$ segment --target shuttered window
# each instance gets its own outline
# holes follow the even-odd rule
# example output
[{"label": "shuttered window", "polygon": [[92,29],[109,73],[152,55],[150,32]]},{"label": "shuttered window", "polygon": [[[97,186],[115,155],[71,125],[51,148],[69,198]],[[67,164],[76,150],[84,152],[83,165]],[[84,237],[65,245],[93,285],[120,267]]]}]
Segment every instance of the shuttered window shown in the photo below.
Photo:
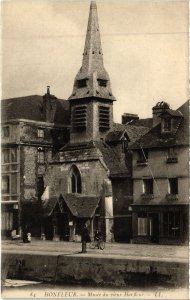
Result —
[{"label": "shuttered window", "polygon": [[145,217],[138,217],[138,235],[143,236],[147,236],[147,218]]},{"label": "shuttered window", "polygon": [[13,213],[11,212],[2,212],[2,216],[1,229],[4,230],[12,230],[13,228]]}]

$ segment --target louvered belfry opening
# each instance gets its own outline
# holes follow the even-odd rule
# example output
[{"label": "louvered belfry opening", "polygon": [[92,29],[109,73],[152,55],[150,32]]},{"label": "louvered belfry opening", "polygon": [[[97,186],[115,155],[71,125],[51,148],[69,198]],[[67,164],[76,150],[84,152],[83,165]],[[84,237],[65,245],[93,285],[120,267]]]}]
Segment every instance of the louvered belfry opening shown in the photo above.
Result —
[{"label": "louvered belfry opening", "polygon": [[76,130],[85,130],[86,128],[87,109],[86,105],[81,105],[83,106],[78,106],[74,108],[73,115],[73,128]]},{"label": "louvered belfry opening", "polygon": [[110,111],[109,107],[103,106],[99,106],[99,130],[102,131],[106,131],[110,129]]}]

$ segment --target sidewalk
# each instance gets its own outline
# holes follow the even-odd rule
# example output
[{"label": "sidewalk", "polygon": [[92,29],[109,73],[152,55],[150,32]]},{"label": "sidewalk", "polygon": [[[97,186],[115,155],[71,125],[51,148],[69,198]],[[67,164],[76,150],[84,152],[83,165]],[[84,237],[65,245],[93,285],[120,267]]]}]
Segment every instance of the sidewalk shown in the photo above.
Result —
[{"label": "sidewalk", "polygon": [[[87,254],[79,254],[81,255],[99,257],[111,257],[123,259],[142,259],[160,261],[187,262],[188,262],[189,253],[188,252],[188,246],[159,245],[141,244],[128,244],[110,243],[106,243],[105,250],[91,249],[87,246]],[[50,255],[56,256],[59,255],[68,255],[73,256],[78,255],[81,251],[81,243],[76,242],[52,241],[48,241],[34,240],[30,243],[26,244],[21,241],[7,241],[2,241],[2,252],[7,253],[21,254]]]}]

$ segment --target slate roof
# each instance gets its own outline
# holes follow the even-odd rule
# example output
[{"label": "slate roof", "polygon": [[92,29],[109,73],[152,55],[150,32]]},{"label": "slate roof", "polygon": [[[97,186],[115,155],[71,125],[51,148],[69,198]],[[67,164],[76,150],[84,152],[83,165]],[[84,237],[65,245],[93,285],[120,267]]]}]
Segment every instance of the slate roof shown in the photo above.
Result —
[{"label": "slate roof", "polygon": [[[12,119],[25,119],[44,122],[42,111],[43,97],[44,96],[35,95],[31,95],[33,96],[27,96],[2,100],[1,103],[1,109],[2,121],[6,121]],[[69,102],[65,100],[57,99],[56,100],[57,106],[55,116],[55,120],[54,122],[58,124],[69,124],[69,118],[70,120],[69,111]]]},{"label": "slate roof", "polygon": [[130,159],[127,161],[126,156],[122,151],[120,147],[119,149],[112,141],[119,141],[124,131],[126,131],[130,141],[128,142],[132,143],[149,130],[149,128],[144,127],[140,126],[124,125],[115,123],[113,130],[109,132],[106,138],[106,141],[98,141],[86,143],[74,144],[69,143],[61,149],[62,155],[60,152],[61,162],[85,160],[96,159],[103,159],[103,161],[109,170],[110,177],[127,177],[131,175],[131,170]]},{"label": "slate roof", "polygon": [[121,138],[124,131],[122,130],[113,130],[115,131],[111,131],[107,134],[106,138],[106,142],[110,142],[119,141]]},{"label": "slate roof", "polygon": [[140,119],[131,121],[130,124],[130,125],[139,126],[147,127],[152,128],[153,124],[153,118],[146,118],[144,119]]},{"label": "slate roof", "polygon": [[147,148],[148,148],[171,147],[177,145],[189,145],[189,101],[186,101],[177,111],[176,116],[181,117],[181,119],[179,122],[177,129],[174,133],[175,134],[162,135],[161,132],[161,124],[159,124],[152,128],[148,133],[143,136],[130,146],[131,149],[139,149],[140,147]]},{"label": "slate roof", "polygon": [[75,194],[69,193],[71,194],[63,194],[62,196],[72,215],[81,218],[91,218],[95,213],[95,211],[98,206],[100,199],[100,197],[95,195],[88,195],[73,193]]},{"label": "slate roof", "polygon": [[148,127],[140,126],[136,126],[124,124],[114,123],[113,128],[113,130],[108,133],[106,137],[106,142],[110,142],[118,140],[120,140],[121,136],[125,130],[129,138],[129,142],[132,143],[133,143],[138,139],[149,131],[149,129]]},{"label": "slate roof", "polygon": [[59,153],[60,161],[63,162],[72,162],[88,160],[95,159],[99,159],[100,155],[100,153],[98,149],[93,145],[90,147],[85,147],[84,145],[76,147],[78,146],[75,144],[74,143],[73,147],[68,146],[68,147],[60,149],[60,155]]},{"label": "slate roof", "polygon": [[118,176],[122,177],[125,176],[130,176],[130,167],[126,162],[124,153],[121,153],[121,151],[118,151],[117,147],[112,147],[106,143],[102,141],[98,141],[100,142],[95,142],[96,147],[99,149],[102,155],[104,162],[109,170],[110,172],[110,176],[113,177]]},{"label": "slate roof", "polygon": [[[64,194],[60,195],[62,196],[59,201],[62,201],[63,210],[65,211],[68,208],[72,215],[76,217],[83,218],[91,218],[94,214],[98,206],[100,201],[100,197],[98,196],[92,195],[88,195],[73,193],[69,193],[71,194]],[[58,198],[56,197],[52,197],[49,199],[44,201],[43,204],[43,215],[46,216],[50,216],[58,203]]]},{"label": "slate roof", "polygon": [[182,117],[183,116],[181,112],[177,110],[167,109],[168,110],[164,110],[166,111],[162,113],[164,114],[166,113],[174,117]]},{"label": "slate roof", "polygon": [[[82,66],[76,76],[75,79],[72,95],[69,98],[69,100],[80,99],[90,97],[94,97],[114,101],[115,98],[112,93],[109,75],[108,74],[104,67],[102,50],[101,43],[100,33],[98,21],[97,6],[95,1],[92,1],[90,5],[90,9],[87,29],[86,36],[85,45],[83,55]],[[86,86],[80,87],[78,85],[79,80],[86,80]],[[100,79],[106,81],[106,86],[99,84]]]},{"label": "slate roof", "polygon": [[57,203],[58,203],[58,198],[56,197],[51,197],[51,198],[42,202],[43,212],[44,215],[46,216],[50,216],[55,208]]}]

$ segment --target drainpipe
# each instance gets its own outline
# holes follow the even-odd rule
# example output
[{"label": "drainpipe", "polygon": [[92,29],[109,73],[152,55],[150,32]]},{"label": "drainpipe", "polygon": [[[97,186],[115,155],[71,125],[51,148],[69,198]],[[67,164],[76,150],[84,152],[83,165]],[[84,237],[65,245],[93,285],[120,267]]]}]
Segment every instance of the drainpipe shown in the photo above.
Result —
[{"label": "drainpipe", "polygon": [[94,220],[92,217],[90,220],[90,237],[92,241],[94,237],[94,226],[93,222],[94,224]]}]

